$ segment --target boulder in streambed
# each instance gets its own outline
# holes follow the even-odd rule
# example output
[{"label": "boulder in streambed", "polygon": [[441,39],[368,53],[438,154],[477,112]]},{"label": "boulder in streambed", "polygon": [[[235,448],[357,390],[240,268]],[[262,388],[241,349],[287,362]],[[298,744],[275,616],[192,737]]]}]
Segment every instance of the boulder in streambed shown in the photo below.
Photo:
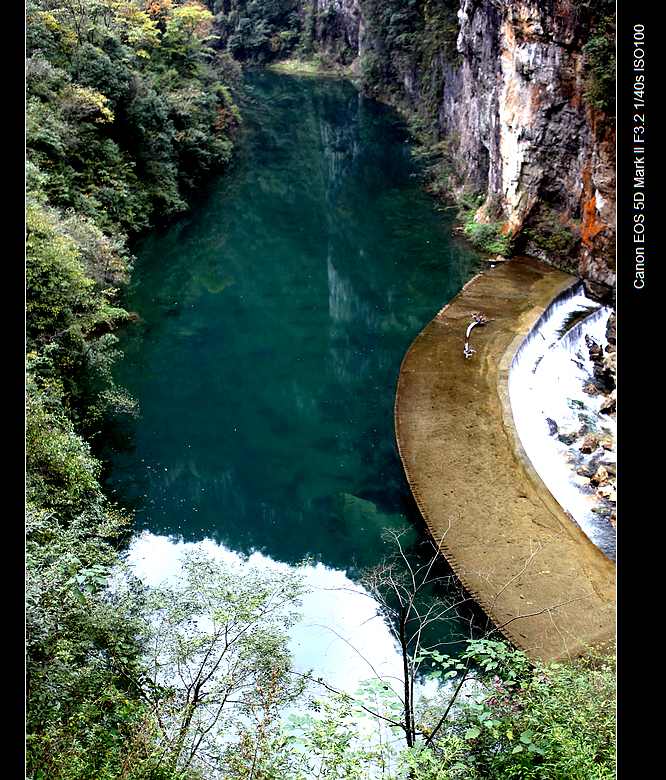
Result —
[{"label": "boulder in streambed", "polygon": [[599,344],[591,337],[587,334],[585,334],[585,342],[587,346],[590,360],[594,363],[601,361],[603,354],[603,350],[600,344]]},{"label": "boulder in streambed", "polygon": [[598,488],[597,494],[602,497],[613,503],[616,503],[616,489],[612,485],[608,484],[609,485],[604,485]]},{"label": "boulder in streambed", "polygon": [[602,403],[600,407],[600,413],[609,415],[616,412],[616,392],[614,389]]},{"label": "boulder in streambed", "polygon": [[606,330],[606,338],[608,342],[609,346],[615,347],[616,343],[616,315],[614,311],[610,316],[607,323]]},{"label": "boulder in streambed", "polygon": [[605,485],[609,480],[610,475],[607,469],[603,466],[599,466],[596,471],[591,477],[590,480],[592,484],[600,486]]},{"label": "boulder in streambed", "polygon": [[591,433],[586,435],[581,443],[579,448],[581,452],[588,454],[592,452],[597,449],[599,442],[598,437],[594,434]]},{"label": "boulder in streambed", "polygon": [[603,468],[605,468],[610,478],[615,479],[617,475],[617,470],[616,465],[617,464],[605,461],[600,464]]}]

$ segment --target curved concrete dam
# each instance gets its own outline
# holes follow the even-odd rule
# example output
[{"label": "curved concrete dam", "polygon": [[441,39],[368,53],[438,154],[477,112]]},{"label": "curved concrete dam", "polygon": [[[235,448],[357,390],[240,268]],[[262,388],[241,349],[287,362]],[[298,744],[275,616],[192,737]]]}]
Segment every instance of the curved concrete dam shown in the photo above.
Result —
[{"label": "curved concrete dam", "polygon": [[[578,280],[573,277],[530,259],[516,259],[476,276],[419,334],[404,357],[399,376],[395,407],[396,438],[407,479],[429,531],[469,593],[508,639],[532,657],[545,660],[580,655],[590,646],[608,645],[615,638],[615,567],[574,522],[546,488],[524,452],[513,421],[508,392],[508,376],[513,356],[552,300]],[[470,342],[475,352],[469,360],[463,356],[465,333],[474,313],[482,313],[489,321],[471,332]]]}]

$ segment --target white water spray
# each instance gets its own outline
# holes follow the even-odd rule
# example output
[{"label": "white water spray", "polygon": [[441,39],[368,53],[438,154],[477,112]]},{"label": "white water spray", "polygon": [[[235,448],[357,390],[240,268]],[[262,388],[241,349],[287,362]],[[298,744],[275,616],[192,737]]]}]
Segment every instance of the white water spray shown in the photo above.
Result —
[{"label": "white water spray", "polygon": [[[509,395],[516,428],[526,453],[540,477],[559,503],[573,518],[590,539],[611,559],[615,560],[615,532],[608,519],[599,512],[610,512],[608,505],[604,505],[587,479],[576,474],[577,465],[615,464],[615,451],[597,450],[586,460],[579,447],[579,440],[571,447],[559,439],[558,434],[580,434],[582,427],[600,437],[610,437],[615,442],[615,420],[599,412],[605,396],[585,394],[582,387],[592,382],[594,365],[589,356],[585,335],[590,336],[597,344],[605,345],[607,321],[613,310],[599,304],[585,295],[583,284],[573,286],[551,303],[514,355],[509,375]],[[567,323],[574,314],[579,314],[584,318],[566,331]]]}]

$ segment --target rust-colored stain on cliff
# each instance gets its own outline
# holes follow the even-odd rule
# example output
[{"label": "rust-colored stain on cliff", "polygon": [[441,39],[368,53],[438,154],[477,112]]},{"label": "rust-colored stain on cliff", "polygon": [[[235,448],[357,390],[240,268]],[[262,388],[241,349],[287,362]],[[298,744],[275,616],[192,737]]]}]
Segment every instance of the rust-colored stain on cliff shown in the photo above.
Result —
[{"label": "rust-colored stain on cliff", "polygon": [[[414,496],[431,534],[469,593],[504,634],[533,658],[548,659],[581,655],[589,645],[609,644],[615,637],[615,567],[589,540],[562,509],[533,470],[518,441],[508,400],[508,371],[515,350],[553,298],[571,284],[575,278],[536,261],[523,259],[507,262],[474,278],[424,329],[410,347],[401,366],[396,397],[395,418],[399,453]],[[464,334],[474,312],[482,312],[491,320],[484,328],[475,330],[471,342],[476,352],[469,361],[463,357]]]},{"label": "rust-colored stain on cliff", "polygon": [[592,188],[591,173],[588,165],[583,172],[583,191],[581,235],[583,244],[588,248],[592,248],[595,237],[605,229],[606,225],[599,219],[597,209],[596,196]]}]

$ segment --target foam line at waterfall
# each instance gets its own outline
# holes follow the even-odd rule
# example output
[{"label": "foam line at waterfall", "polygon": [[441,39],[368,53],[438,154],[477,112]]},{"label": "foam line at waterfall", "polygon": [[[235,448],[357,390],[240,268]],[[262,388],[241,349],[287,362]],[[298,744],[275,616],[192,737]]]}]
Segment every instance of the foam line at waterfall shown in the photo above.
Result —
[{"label": "foam line at waterfall", "polygon": [[[605,331],[612,309],[600,305],[586,295],[582,284],[575,284],[552,302],[523,341],[513,359],[509,376],[509,395],[516,428],[524,449],[536,471],[556,499],[594,543],[611,559],[615,559],[615,532],[607,517],[600,515],[598,511],[610,511],[599,498],[589,481],[577,473],[577,467],[615,464],[615,451],[600,450],[587,457],[580,451],[580,440],[572,447],[561,441],[556,434],[575,433],[579,438],[582,427],[598,436],[615,438],[615,420],[599,412],[605,396],[585,394],[583,387],[594,380],[594,369],[585,340],[586,334],[603,346],[606,342]],[[583,318],[567,330],[567,323],[576,315]]]}]

